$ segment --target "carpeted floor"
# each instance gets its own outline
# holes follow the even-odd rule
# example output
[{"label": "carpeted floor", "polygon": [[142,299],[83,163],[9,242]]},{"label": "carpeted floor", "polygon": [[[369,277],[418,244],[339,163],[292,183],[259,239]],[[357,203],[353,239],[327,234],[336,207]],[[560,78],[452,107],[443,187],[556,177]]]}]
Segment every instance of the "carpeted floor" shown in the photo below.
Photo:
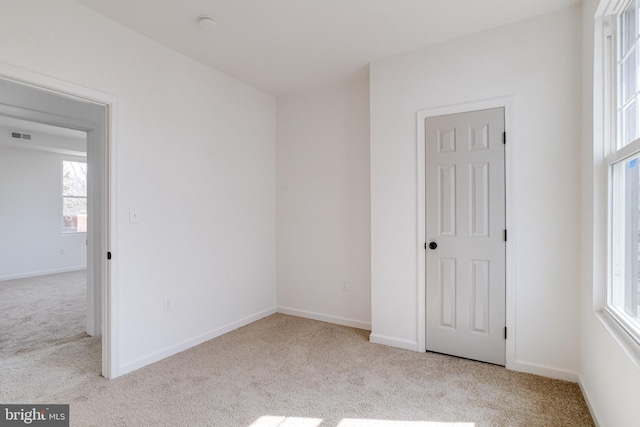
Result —
[{"label": "carpeted floor", "polygon": [[74,272],[0,282],[0,318],[2,327],[0,331],[0,357],[28,353],[45,347],[78,340],[86,337],[86,270]]},{"label": "carpeted floor", "polygon": [[[100,339],[84,336],[84,291],[71,298],[78,289],[72,276],[56,275],[33,284],[28,281],[0,282],[1,359],[0,380],[0,403],[70,403],[72,426],[170,426],[315,427],[322,426],[365,427],[593,426],[578,385],[510,371],[500,367],[436,354],[412,352],[370,343],[366,331],[278,314],[274,315],[122,377],[110,381],[100,377]],[[68,304],[78,308],[69,322],[55,309]],[[62,304],[53,302],[57,294],[66,301]]]}]

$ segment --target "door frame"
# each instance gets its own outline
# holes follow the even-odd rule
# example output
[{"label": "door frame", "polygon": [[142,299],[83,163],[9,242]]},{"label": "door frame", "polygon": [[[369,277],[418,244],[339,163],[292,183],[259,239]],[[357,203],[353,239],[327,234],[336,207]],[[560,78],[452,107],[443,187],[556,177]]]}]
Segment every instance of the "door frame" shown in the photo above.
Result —
[{"label": "door frame", "polygon": [[[117,300],[117,264],[115,260],[107,261],[107,252],[115,250],[117,245],[116,198],[116,126],[117,98],[111,95],[46,76],[6,64],[0,62],[0,79],[65,98],[99,105],[105,108],[105,116],[102,123],[92,123],[72,117],[60,117],[46,113],[31,111],[24,119],[43,122],[54,125],[70,126],[87,132],[87,144],[101,145],[95,158],[103,170],[102,187],[98,189],[89,209],[95,212],[98,198],[102,199],[104,208],[93,230],[93,235],[102,237],[96,240],[96,247],[88,248],[88,257],[98,271],[101,284],[101,298],[95,299],[94,289],[88,289],[88,299],[96,301],[96,306],[90,308],[96,315],[89,315],[87,321],[88,330],[100,334],[98,324],[101,323],[102,335],[102,375],[107,378],[113,378],[119,375]],[[10,112],[10,108],[5,108],[5,112]]]},{"label": "door frame", "polygon": [[516,294],[515,279],[515,251],[517,239],[515,223],[514,200],[515,192],[512,166],[513,162],[516,137],[513,131],[512,123],[513,109],[513,97],[505,97],[421,110],[416,113],[417,123],[417,232],[416,250],[417,256],[417,333],[418,351],[426,352],[426,251],[424,245],[427,241],[426,227],[426,157],[425,118],[497,108],[504,108],[505,116],[505,131],[507,135],[507,142],[505,148],[505,170],[506,226],[508,237],[506,244],[505,274],[506,298],[505,305],[508,336],[506,343],[506,368],[510,369],[516,361],[515,356],[516,341],[515,328]]}]

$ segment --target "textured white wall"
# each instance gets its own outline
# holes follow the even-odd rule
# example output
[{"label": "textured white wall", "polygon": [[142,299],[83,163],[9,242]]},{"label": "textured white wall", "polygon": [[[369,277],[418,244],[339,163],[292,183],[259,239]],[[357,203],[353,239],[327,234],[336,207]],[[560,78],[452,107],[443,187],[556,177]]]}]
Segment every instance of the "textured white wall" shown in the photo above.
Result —
[{"label": "textured white wall", "polygon": [[[278,99],[277,189],[277,274],[279,311],[311,318],[370,329],[370,199],[369,176],[369,80],[367,76],[306,93]],[[348,291],[342,291],[343,281],[347,281]]]},{"label": "textured white wall", "polygon": [[[116,189],[117,216],[113,219],[119,252],[114,254],[118,269],[112,280],[119,303],[119,374],[131,370],[274,310],[276,305],[275,270],[275,174],[276,103],[274,98],[165,48],[71,1],[10,0],[0,3],[0,57],[4,63],[110,94],[118,99],[117,134]],[[128,224],[129,207],[137,210],[141,224]],[[173,310],[163,313],[164,296],[173,299]]]},{"label": "textured white wall", "polygon": [[[607,325],[605,314],[600,311],[604,301],[606,242],[606,187],[601,128],[602,101],[600,84],[596,84],[594,97],[594,16],[600,0],[584,0],[583,5],[583,105],[582,198],[582,263],[580,357],[580,382],[589,405],[600,426],[629,426],[638,424],[637,402],[640,398],[640,352],[637,345],[624,339],[624,334]],[[595,79],[602,81],[601,66],[596,66]],[[596,119],[594,123],[594,109]]]},{"label": "textured white wall", "polygon": [[417,305],[417,272],[416,246],[417,232],[416,111],[508,96],[513,100],[511,146],[514,196],[511,202],[515,228],[510,230],[516,258],[509,261],[515,269],[515,327],[510,339],[515,341],[515,353],[509,367],[569,379],[577,379],[579,334],[580,228],[580,134],[581,10],[578,6],[377,62],[371,65],[372,332],[396,342],[400,346],[417,345]]},{"label": "textured white wall", "polygon": [[[62,224],[62,161],[79,159],[48,152],[10,147],[0,145],[0,241],[0,280],[40,275],[86,268],[86,233],[63,234],[61,230]],[[8,140],[8,129],[0,128],[0,144]],[[37,138],[47,138],[44,134]]]}]

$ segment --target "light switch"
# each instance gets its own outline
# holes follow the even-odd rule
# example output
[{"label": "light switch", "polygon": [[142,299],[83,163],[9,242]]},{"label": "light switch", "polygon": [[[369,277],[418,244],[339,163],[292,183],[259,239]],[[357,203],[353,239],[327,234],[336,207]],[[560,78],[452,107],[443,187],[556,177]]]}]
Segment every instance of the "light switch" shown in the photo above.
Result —
[{"label": "light switch", "polygon": [[140,222],[138,212],[133,209],[130,209],[129,212],[129,223],[132,224],[139,224]]}]

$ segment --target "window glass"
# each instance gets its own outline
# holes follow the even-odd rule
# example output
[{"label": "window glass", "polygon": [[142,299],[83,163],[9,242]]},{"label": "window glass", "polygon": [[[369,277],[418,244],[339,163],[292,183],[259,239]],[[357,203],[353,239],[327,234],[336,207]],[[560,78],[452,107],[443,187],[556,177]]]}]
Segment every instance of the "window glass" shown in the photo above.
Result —
[{"label": "window glass", "polygon": [[638,28],[638,0],[634,0],[629,2],[619,15],[617,37],[618,41],[617,60],[618,89],[617,93],[618,119],[618,134],[616,146],[623,147],[637,139],[640,135],[639,128],[640,124],[637,117],[638,89]]},{"label": "window glass", "polygon": [[640,156],[637,155],[629,159],[616,163],[612,167],[613,206],[612,213],[613,242],[612,253],[612,284],[609,298],[610,304],[640,327],[639,307],[640,285],[639,279],[640,255],[640,231],[639,227],[640,213]]},{"label": "window glass", "polygon": [[630,48],[634,47],[637,31],[636,6],[635,1],[631,1],[623,11],[620,16],[620,28],[621,48],[624,55]]},{"label": "window glass", "polygon": [[638,138],[637,114],[636,105],[635,101],[633,101],[628,105],[621,111],[619,119],[621,123],[622,132],[621,137],[621,145],[624,146]]},{"label": "window glass", "polygon": [[63,174],[62,178],[63,184],[63,221],[62,232],[87,232],[87,164],[83,162],[63,161]]}]

